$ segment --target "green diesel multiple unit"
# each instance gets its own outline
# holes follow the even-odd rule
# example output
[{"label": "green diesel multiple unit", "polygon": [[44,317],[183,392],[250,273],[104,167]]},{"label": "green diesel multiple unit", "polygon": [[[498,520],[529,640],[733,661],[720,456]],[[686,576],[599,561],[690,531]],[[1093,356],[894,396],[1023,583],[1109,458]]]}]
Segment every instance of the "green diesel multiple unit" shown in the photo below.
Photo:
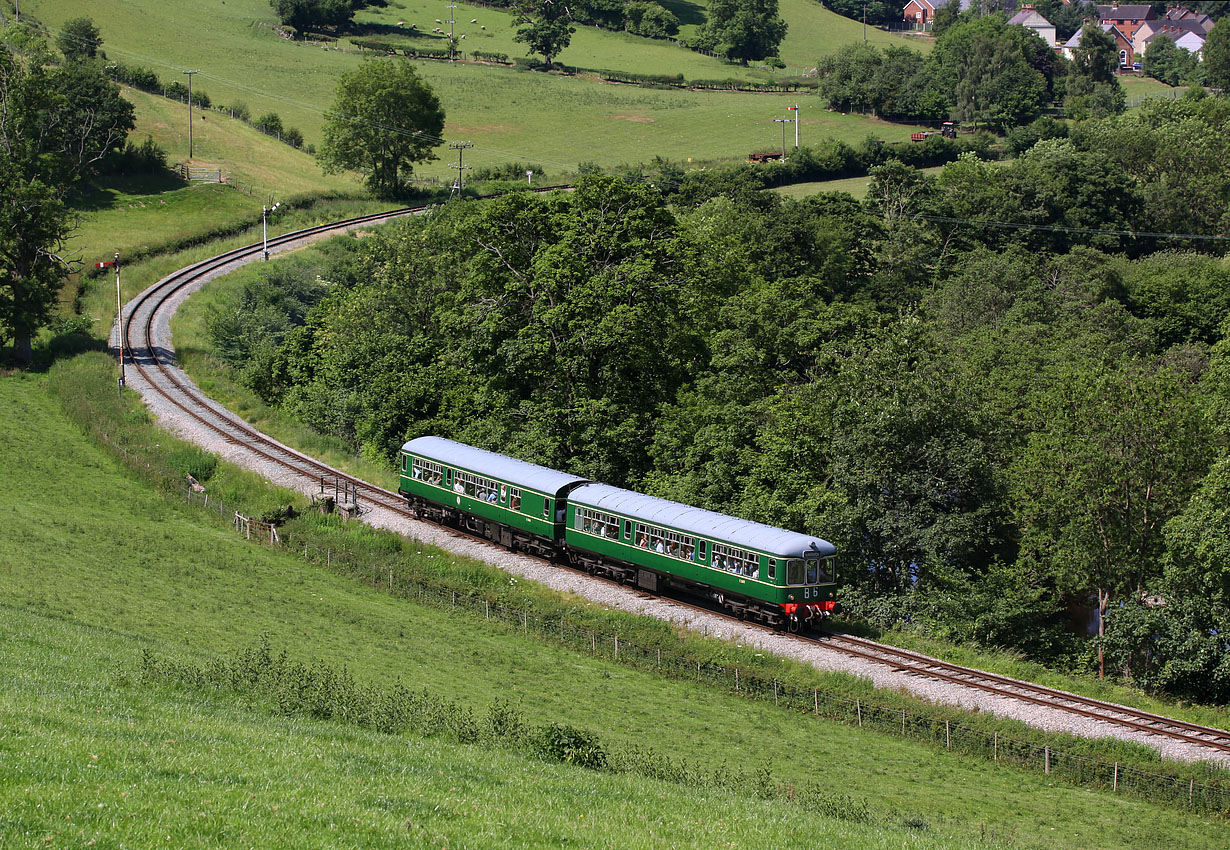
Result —
[{"label": "green diesel multiple unit", "polygon": [[401,493],[418,515],[474,532],[510,549],[524,550],[655,592],[674,587],[709,598],[737,615],[778,627],[798,628],[832,615],[836,585],[835,548],[824,540],[609,486],[437,437],[423,437],[407,442],[401,450]]}]

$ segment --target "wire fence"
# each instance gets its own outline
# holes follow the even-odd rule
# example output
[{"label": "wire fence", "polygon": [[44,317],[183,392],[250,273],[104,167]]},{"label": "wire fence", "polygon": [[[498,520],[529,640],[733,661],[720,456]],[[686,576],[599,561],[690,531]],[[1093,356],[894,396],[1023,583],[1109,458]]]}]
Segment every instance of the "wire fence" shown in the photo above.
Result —
[{"label": "wire fence", "polygon": [[[1189,778],[1175,777],[1090,758],[943,719],[817,689],[802,687],[737,668],[713,664],[657,647],[644,647],[615,634],[597,632],[556,613],[547,615],[443,587],[369,561],[350,552],[282,538],[273,544],[330,569],[343,569],[371,585],[426,606],[500,624],[511,630],[547,639],[568,649],[678,680],[690,680],[721,691],[825,719],[901,737],[958,753],[1042,774],[1079,787],[1105,790],[1206,814],[1230,815],[1230,789]],[[227,510],[221,500],[187,489],[187,500],[225,516]]]}]

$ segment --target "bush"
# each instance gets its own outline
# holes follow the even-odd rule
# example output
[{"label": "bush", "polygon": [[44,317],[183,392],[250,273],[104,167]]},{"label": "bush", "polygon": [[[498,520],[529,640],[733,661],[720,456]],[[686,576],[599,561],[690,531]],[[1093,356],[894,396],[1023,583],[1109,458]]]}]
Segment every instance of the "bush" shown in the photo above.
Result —
[{"label": "bush", "polygon": [[167,170],[167,156],[165,151],[148,135],[146,140],[138,146],[127,140],[123,151],[114,152],[107,157],[101,169],[102,173],[125,174],[155,174]]},{"label": "bush", "polygon": [[275,113],[271,112],[263,115],[252,124],[255,128],[268,135],[275,136],[280,138],[283,132],[283,126],[281,118]]},{"label": "bush", "polygon": [[233,103],[229,108],[223,108],[230,113],[232,117],[245,122],[249,122],[251,118],[250,112],[248,107],[243,101]]},{"label": "bush", "polygon": [[545,759],[595,770],[605,770],[608,764],[608,757],[597,736],[593,734],[565,724],[551,723],[536,730],[531,746],[532,752]]},{"label": "bush", "polygon": [[207,481],[215,472],[218,460],[215,456],[199,448],[186,446],[173,450],[166,459],[167,464],[181,476],[190,475],[199,482]]}]

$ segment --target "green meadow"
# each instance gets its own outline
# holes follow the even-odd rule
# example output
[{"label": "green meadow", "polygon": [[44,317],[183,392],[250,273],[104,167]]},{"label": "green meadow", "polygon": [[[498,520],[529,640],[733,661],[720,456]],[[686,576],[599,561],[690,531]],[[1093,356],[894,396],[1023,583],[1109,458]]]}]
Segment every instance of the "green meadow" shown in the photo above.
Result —
[{"label": "green meadow", "polygon": [[[871,135],[891,140],[905,137],[913,128],[864,117],[827,112],[819,96],[658,90],[575,77],[461,63],[422,61],[415,63],[443,101],[447,113],[446,138],[475,142],[465,161],[475,167],[519,160],[537,163],[551,175],[574,170],[582,161],[608,166],[648,161],[657,156],[683,162],[744,159],[749,152],[780,146],[780,128],[772,119],[788,115],[787,106],[799,104],[802,141],[832,137],[855,143]],[[285,125],[301,128],[308,143],[319,142],[324,110],[331,104],[337,75],[363,61],[358,54],[283,40],[273,33],[273,12],[263,0],[234,0],[205,12],[191,0],[32,0],[28,9],[53,28],[74,15],[89,14],[99,26],[109,58],[153,68],[164,80],[182,79],[182,70],[199,69],[193,83],[217,104],[245,103],[254,117],[270,111],[280,114]],[[722,78],[745,73],[742,68],[668,44],[583,27],[562,60],[592,67],[611,67],[649,73],[684,73],[688,77]],[[809,41],[835,48],[853,36],[852,23],[814,6],[798,6],[816,18],[815,29],[797,26]],[[510,23],[493,24],[483,48],[512,54]],[[419,167],[422,174],[447,179],[453,175],[451,153],[442,147],[439,160]],[[501,13],[458,6],[458,20],[487,20]],[[186,108],[182,136],[167,148],[173,160],[186,159]],[[381,19],[410,23],[410,7],[384,9]],[[441,3],[438,13],[423,5],[422,18],[431,24],[446,11]],[[205,148],[196,159],[206,163]]]},{"label": "green meadow", "polygon": [[[156,492],[93,442],[64,413],[120,422],[133,450],[183,456],[174,439],[145,425],[135,399],[115,399],[112,362],[101,353],[58,362],[47,375],[17,374],[0,379],[0,417],[24,426],[0,433],[0,599],[0,638],[7,674],[0,682],[0,831],[14,847],[94,840],[103,846],[214,846],[306,841],[377,846],[408,840],[454,846],[559,846],[563,837],[586,846],[687,846],[808,847],[819,841],[853,847],[1151,847],[1163,842],[1194,848],[1220,846],[1224,823],[963,758],[923,745],[827,722],[568,651],[486,621],[417,605],[279,551],[246,542],[213,516]],[[550,764],[523,755],[429,739],[375,734],[337,723],[279,716],[261,702],[140,681],[135,674],[142,651],[196,664],[253,644],[263,636],[298,661],[344,667],[362,684],[423,688],[481,715],[502,699],[532,723],[564,723],[597,734],[608,748],[640,747],[714,771],[754,772],[766,767],[778,783],[817,783],[868,807],[871,823],[850,823],[726,793]],[[221,486],[270,503],[256,478],[223,468],[215,477]],[[474,571],[487,569],[421,546],[421,563]]]}]

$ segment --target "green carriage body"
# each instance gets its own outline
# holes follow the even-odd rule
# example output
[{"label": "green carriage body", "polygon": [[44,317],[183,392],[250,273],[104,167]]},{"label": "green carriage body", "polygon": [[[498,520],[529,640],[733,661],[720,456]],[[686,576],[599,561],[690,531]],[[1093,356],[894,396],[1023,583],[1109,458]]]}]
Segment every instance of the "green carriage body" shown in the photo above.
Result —
[{"label": "green carriage body", "polygon": [[609,560],[620,561],[686,585],[702,587],[714,592],[754,600],[793,614],[796,606],[805,606],[808,618],[831,614],[836,587],[835,549],[828,541],[600,484],[584,484],[573,489],[568,497],[565,538],[570,550],[590,552]]},{"label": "green carriage body", "polygon": [[493,542],[553,559],[563,558],[587,571],[657,592],[669,586],[701,593],[736,614],[777,626],[789,622],[792,626],[825,618],[833,612],[836,583],[834,547],[828,541],[597,483],[441,438],[420,437],[402,446],[399,490],[417,514],[485,536]]},{"label": "green carriage body", "polygon": [[570,488],[588,480],[437,437],[422,437],[405,443],[400,454],[400,492],[412,505],[428,503],[460,516],[478,517],[500,527],[555,543],[562,541],[566,495]]}]

